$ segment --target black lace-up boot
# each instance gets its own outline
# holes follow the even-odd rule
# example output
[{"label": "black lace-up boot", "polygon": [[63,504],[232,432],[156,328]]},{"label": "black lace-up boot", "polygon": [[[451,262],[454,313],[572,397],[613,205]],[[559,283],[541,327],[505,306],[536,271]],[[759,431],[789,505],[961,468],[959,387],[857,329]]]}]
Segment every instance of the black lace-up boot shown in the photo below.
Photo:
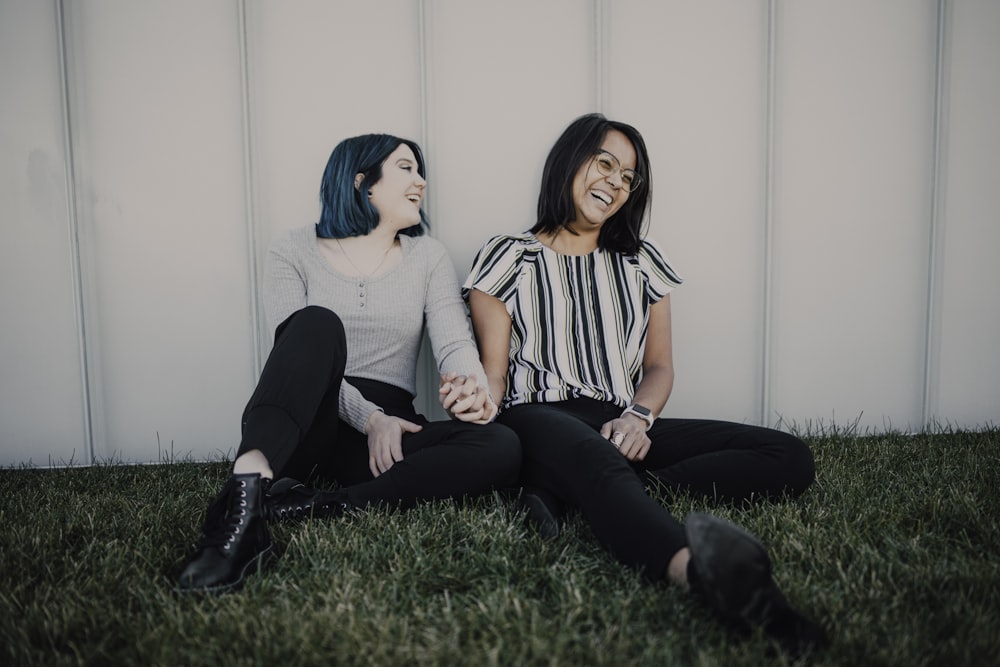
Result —
[{"label": "black lace-up boot", "polygon": [[332,491],[317,490],[290,478],[282,478],[273,483],[265,495],[265,504],[267,516],[270,520],[278,521],[311,518],[335,517],[340,515],[354,507],[344,490]]},{"label": "black lace-up boot", "polygon": [[231,475],[220,493],[208,508],[195,553],[181,573],[178,590],[182,592],[199,591],[218,593],[233,590],[241,586],[246,575],[262,568],[265,563],[273,557],[273,546],[267,529],[264,505],[265,490],[271,480],[263,479],[257,474]]},{"label": "black lace-up boot", "polygon": [[688,570],[688,578],[692,591],[699,596],[729,625],[743,632],[761,626],[765,633],[778,642],[786,653],[795,658],[812,653],[826,646],[829,642],[822,628],[792,608],[771,577],[772,564],[763,546],[756,537],[728,521],[703,513],[692,513],[684,521],[691,554]]}]

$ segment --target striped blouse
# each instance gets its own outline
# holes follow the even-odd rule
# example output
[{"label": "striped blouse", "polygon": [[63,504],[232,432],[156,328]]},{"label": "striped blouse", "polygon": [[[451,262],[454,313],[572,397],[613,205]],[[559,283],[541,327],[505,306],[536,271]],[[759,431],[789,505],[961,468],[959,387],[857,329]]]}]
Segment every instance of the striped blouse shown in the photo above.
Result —
[{"label": "striped blouse", "polygon": [[502,408],[525,403],[552,402],[583,396],[626,406],[631,400],[640,377],[650,307],[684,281],[671,267],[654,241],[644,240],[636,256],[598,250],[585,256],[560,255],[544,245],[531,233],[495,236],[480,249],[462,291],[466,299],[473,288],[501,299],[512,319],[508,388]]}]

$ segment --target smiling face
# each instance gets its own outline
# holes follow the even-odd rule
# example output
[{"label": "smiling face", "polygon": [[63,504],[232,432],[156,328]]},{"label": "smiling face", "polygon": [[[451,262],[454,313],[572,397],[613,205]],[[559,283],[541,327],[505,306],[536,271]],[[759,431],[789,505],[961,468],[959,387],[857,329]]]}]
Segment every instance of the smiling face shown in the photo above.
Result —
[{"label": "smiling face", "polygon": [[[629,195],[622,187],[622,173],[617,170],[606,176],[601,174],[593,157],[582,164],[573,180],[573,199],[575,206],[575,219],[566,226],[579,234],[597,230],[627,202]],[[636,152],[630,140],[619,130],[609,130],[599,150],[612,154],[619,161],[621,168],[635,170],[636,166]]]},{"label": "smiling face", "polygon": [[[386,159],[382,165],[382,174],[379,180],[368,188],[370,201],[379,213],[379,225],[388,225],[398,231],[421,223],[420,208],[426,183],[418,170],[418,163],[412,150],[405,144],[401,144]],[[362,188],[366,187],[359,176],[355,184]]]}]

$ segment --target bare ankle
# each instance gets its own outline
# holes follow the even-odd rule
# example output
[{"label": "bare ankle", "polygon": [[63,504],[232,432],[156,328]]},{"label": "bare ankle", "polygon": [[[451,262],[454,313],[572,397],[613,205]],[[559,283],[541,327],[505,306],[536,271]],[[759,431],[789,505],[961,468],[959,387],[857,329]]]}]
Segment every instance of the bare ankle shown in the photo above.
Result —
[{"label": "bare ankle", "polygon": [[267,459],[260,450],[255,449],[246,452],[242,454],[235,460],[233,468],[233,474],[250,474],[257,473],[263,478],[273,479],[273,472]]},{"label": "bare ankle", "polygon": [[691,554],[689,548],[685,547],[674,554],[668,564],[667,572],[669,580],[673,583],[686,589],[688,586],[687,569]]}]

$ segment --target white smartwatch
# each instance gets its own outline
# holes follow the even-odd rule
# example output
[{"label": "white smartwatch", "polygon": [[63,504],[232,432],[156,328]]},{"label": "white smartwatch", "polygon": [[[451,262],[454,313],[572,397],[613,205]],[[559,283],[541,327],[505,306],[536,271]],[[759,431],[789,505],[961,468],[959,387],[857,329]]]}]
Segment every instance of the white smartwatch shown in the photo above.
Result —
[{"label": "white smartwatch", "polygon": [[622,418],[627,414],[632,414],[637,416],[647,423],[646,430],[652,427],[655,421],[655,418],[652,414],[650,409],[637,403],[631,403],[621,414]]}]

